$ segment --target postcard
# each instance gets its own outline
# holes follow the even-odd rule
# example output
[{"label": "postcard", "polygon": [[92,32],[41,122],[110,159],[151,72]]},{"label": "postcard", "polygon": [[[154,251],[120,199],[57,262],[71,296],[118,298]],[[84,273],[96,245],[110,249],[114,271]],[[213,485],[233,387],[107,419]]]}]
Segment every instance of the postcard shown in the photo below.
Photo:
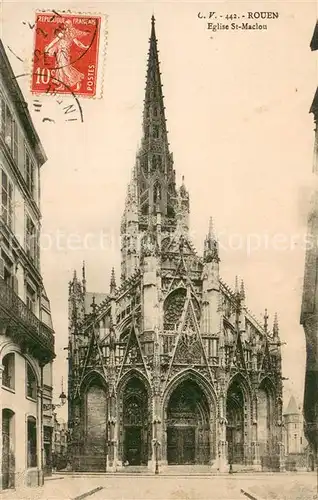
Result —
[{"label": "postcard", "polygon": [[5,1],[1,2],[0,85],[0,410],[0,488],[4,498],[114,499],[317,499],[318,339],[317,288],[318,250],[317,143],[316,122],[318,114],[317,73],[318,28],[316,2],[168,1],[75,2]]}]

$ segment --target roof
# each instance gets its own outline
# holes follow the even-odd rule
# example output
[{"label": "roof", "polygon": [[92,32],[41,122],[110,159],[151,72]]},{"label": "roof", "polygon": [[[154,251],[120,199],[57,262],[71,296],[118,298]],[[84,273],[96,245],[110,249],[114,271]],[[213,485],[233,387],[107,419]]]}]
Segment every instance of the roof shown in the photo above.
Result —
[{"label": "roof", "polygon": [[299,409],[296,402],[295,397],[292,395],[290,398],[286,411],[285,410],[284,415],[300,414],[299,413]]},{"label": "roof", "polygon": [[[17,77],[15,76],[6,53],[3,43],[0,38],[0,71],[2,80],[5,84],[10,94],[11,100],[22,123],[27,138],[41,167],[47,161],[47,157],[35,128],[30,114],[28,109],[28,105],[24,98],[23,94],[17,81]],[[29,76],[25,74],[20,76]]]}]

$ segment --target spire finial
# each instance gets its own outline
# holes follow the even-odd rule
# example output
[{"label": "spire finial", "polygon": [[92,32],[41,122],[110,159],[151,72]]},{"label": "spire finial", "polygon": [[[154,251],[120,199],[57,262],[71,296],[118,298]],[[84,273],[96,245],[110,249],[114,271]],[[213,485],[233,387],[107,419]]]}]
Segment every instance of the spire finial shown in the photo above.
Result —
[{"label": "spire finial", "polygon": [[85,261],[83,261],[82,268],[82,283],[84,294],[86,291],[86,274],[85,265]]},{"label": "spire finial", "polygon": [[209,218],[208,233],[205,239],[204,246],[204,258],[205,262],[217,261],[218,262],[220,261],[219,256],[219,252],[218,243],[215,235],[212,216]]},{"label": "spire finial", "polygon": [[264,329],[267,334],[268,328],[268,320],[269,318],[267,309],[265,309],[264,316]]},{"label": "spire finial", "polygon": [[239,292],[238,277],[236,274],[235,281],[235,293],[238,294]]},{"label": "spire finial", "polygon": [[278,340],[279,335],[279,331],[278,316],[276,311],[274,316],[273,331],[273,335],[274,339]]},{"label": "spire finial", "polygon": [[110,294],[114,294],[116,289],[116,284],[115,271],[113,266],[111,272],[110,289]]},{"label": "spire finial", "polygon": [[240,292],[241,298],[244,302],[246,296],[245,295],[245,288],[243,278],[241,281]]},{"label": "spire finial", "polygon": [[214,237],[214,233],[213,220],[212,216],[210,216],[209,221],[209,227],[208,234],[210,238],[213,238]]},{"label": "spire finial", "polygon": [[95,294],[92,299],[92,303],[91,306],[93,314],[95,315],[97,307],[95,296]]},{"label": "spire finial", "polygon": [[152,14],[151,21],[151,22],[154,27],[155,23],[155,18],[154,14]]}]

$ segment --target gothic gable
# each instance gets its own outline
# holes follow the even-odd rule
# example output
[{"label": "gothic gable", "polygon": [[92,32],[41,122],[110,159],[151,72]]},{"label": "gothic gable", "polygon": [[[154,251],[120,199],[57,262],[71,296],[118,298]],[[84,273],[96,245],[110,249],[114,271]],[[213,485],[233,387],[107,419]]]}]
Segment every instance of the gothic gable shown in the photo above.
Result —
[{"label": "gothic gable", "polygon": [[179,324],[175,347],[171,361],[171,365],[182,364],[190,365],[201,364],[207,364],[207,362],[200,334],[197,315],[196,314],[196,309],[195,300],[191,294],[190,288],[188,287],[185,301]]},{"label": "gothic gable", "polygon": [[141,346],[136,332],[136,328],[135,324],[132,324],[128,337],[126,346],[121,366],[119,374],[119,378],[124,372],[133,367],[137,367],[146,373],[146,368],[144,358],[142,352]]},{"label": "gothic gable", "polygon": [[106,380],[107,378],[106,368],[104,363],[103,358],[99,337],[96,331],[95,327],[93,327],[90,341],[89,342],[87,351],[83,366],[80,372],[79,382],[77,390],[78,390],[82,382],[88,371],[95,369],[99,370],[104,376]]}]

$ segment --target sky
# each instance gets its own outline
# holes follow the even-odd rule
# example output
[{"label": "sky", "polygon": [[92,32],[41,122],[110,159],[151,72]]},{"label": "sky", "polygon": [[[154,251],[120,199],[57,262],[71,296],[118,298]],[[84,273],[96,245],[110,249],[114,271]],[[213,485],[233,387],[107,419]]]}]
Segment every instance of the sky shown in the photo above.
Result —
[{"label": "sky", "polygon": [[[84,259],[86,263],[87,287],[89,291],[108,292],[111,267],[114,265],[119,282],[120,266],[120,223],[127,187],[141,135],[142,112],[151,14],[155,14],[169,140],[179,184],[183,175],[190,194],[191,238],[201,254],[210,215],[220,240],[220,275],[231,287],[237,276],[245,281],[248,307],[262,323],[265,307],[272,327],[274,312],[278,314],[282,346],[285,406],[292,392],[301,403],[303,396],[305,357],[305,337],[299,322],[304,264],[304,240],[312,177],[314,126],[309,110],[317,85],[317,56],[309,47],[317,15],[316,2],[207,2],[79,2],[53,3],[56,11],[69,9],[73,12],[103,13],[108,15],[107,40],[105,56],[99,63],[99,71],[104,68],[103,95],[97,99],[79,98],[84,120],[68,122],[53,96],[43,96],[41,113],[35,111],[29,75],[18,78],[48,158],[41,172],[42,247],[41,268],[50,301],[55,331],[57,357],[54,366],[54,399],[59,397],[62,377],[67,378],[66,352],[68,329],[68,283],[75,267],[79,273]],[[1,6],[1,37],[16,76],[30,72],[35,34],[29,24],[34,22],[36,9],[51,9],[51,2],[4,2]],[[216,12],[220,15],[254,12],[273,11],[280,13],[278,19],[267,20],[268,30],[224,30],[213,32],[207,29],[207,20],[198,17],[198,13]],[[41,121],[47,116],[55,121]],[[106,235],[101,246],[101,234]]]}]

